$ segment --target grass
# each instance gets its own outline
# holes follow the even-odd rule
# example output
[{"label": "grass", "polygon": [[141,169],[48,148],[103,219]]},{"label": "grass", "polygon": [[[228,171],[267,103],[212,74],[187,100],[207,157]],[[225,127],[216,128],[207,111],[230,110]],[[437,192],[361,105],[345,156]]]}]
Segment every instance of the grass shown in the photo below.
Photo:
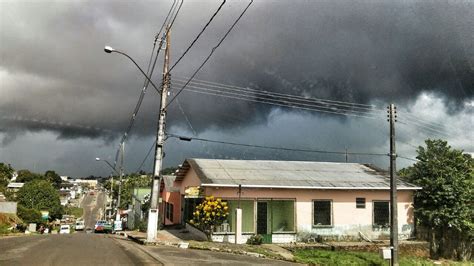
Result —
[{"label": "grass", "polygon": [[74,215],[76,219],[83,216],[83,208],[75,207],[66,207],[64,210],[64,214],[70,215]]},{"label": "grass", "polygon": [[[295,250],[294,255],[297,262],[306,263],[312,265],[366,265],[371,266],[384,265],[388,265],[388,261],[383,260],[378,253],[372,252],[339,251],[332,251],[312,249],[298,249],[300,250]],[[434,265],[434,263],[427,259],[421,257],[405,256],[401,256],[399,261],[400,265],[417,266]]]}]

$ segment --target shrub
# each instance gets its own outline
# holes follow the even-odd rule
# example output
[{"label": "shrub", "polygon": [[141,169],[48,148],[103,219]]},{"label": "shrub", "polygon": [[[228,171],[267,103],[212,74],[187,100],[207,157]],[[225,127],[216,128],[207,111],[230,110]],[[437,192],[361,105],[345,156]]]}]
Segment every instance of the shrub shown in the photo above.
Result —
[{"label": "shrub", "polygon": [[212,231],[214,227],[219,226],[226,220],[229,213],[227,203],[222,201],[218,197],[217,199],[212,196],[208,196],[202,203],[197,206],[193,215],[193,219],[189,222],[198,228],[206,234],[208,240],[211,240]]},{"label": "shrub", "polygon": [[253,235],[248,239],[246,243],[250,245],[261,245],[263,242],[263,237],[261,235],[257,234],[258,235]]},{"label": "shrub", "polygon": [[41,212],[37,210],[24,207],[22,205],[18,205],[18,210],[17,208],[18,216],[18,217],[22,219],[25,223],[41,223],[42,221]]}]

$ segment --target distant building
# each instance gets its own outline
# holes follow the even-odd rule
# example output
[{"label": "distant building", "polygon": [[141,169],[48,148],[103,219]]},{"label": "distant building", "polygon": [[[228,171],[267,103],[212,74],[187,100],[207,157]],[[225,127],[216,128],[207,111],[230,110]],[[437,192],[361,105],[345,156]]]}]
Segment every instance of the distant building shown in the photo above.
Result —
[{"label": "distant building", "polygon": [[[242,210],[243,243],[251,235],[258,234],[263,236],[266,243],[288,243],[310,236],[327,239],[358,239],[365,237],[374,239],[389,236],[390,212],[389,178],[387,173],[369,165],[348,163],[285,161],[236,160],[194,159],[187,159],[178,170],[172,186],[180,191],[164,189],[162,193],[165,224],[184,224],[191,219],[195,206],[201,202],[205,196],[214,196],[226,201],[230,209],[227,223],[216,229],[211,238],[215,241],[234,241],[235,219],[235,210],[239,204]],[[403,239],[412,236],[414,225],[413,192],[421,188],[406,182],[398,180],[398,205],[399,237]],[[242,188],[239,195],[239,184]]]},{"label": "distant building", "polygon": [[68,181],[69,177],[67,176],[60,176],[61,180],[64,181]]}]

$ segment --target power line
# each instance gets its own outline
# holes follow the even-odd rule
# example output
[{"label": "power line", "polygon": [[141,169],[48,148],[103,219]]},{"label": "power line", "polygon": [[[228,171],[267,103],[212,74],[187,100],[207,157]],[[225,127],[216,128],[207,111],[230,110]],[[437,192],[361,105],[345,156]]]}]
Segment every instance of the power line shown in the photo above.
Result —
[{"label": "power line", "polygon": [[156,143],[154,140],[148,151],[145,157],[140,165],[137,169],[136,172],[139,172],[142,168],[144,164],[148,158]]},{"label": "power line", "polygon": [[[169,28],[168,28],[166,33],[168,33],[176,18],[184,1],[182,0],[176,12],[176,0],[175,0],[170,8],[166,17],[161,26],[159,32],[155,36],[153,47],[148,66],[147,72],[147,76],[151,79],[156,65],[157,60],[163,44],[163,37],[158,46],[158,47],[153,64],[150,71],[150,66],[156,46],[156,42],[164,27],[168,22],[169,24],[170,14],[174,13],[172,21]],[[128,137],[133,126],[137,115],[140,109],[147,89],[149,84],[149,79],[145,78],[144,84],[133,112],[128,126],[126,130],[123,135],[118,148],[116,154],[114,162],[114,167],[116,167],[121,149],[121,147]]]},{"label": "power line", "polygon": [[419,160],[411,158],[398,155],[397,154],[397,158],[400,158],[412,161],[419,162]]},{"label": "power line", "polygon": [[[353,110],[352,107],[345,106],[341,106],[341,104],[336,104],[322,103],[318,101],[311,101],[310,99],[306,99],[301,102],[301,100],[295,99],[292,97],[288,97],[274,96],[270,94],[256,93],[261,95],[250,94],[249,92],[245,91],[241,91],[233,92],[236,90],[227,91],[223,91],[218,89],[206,88],[191,84],[189,87],[202,90],[222,93],[226,93],[228,95],[233,95],[252,98],[259,98],[265,100],[280,102],[287,104],[295,104],[303,106],[316,106],[320,108],[328,109],[332,110],[336,109],[342,111],[358,113],[364,114],[368,114],[376,110]],[[340,109],[342,108],[350,108],[348,109]]]},{"label": "power line", "polygon": [[[297,95],[287,94],[262,90],[251,89],[249,88],[226,84],[196,79],[193,79],[192,83],[201,84],[213,87],[219,88],[230,89],[234,89],[242,91],[247,91],[262,94],[266,94],[275,96],[288,97],[299,99],[303,101],[315,101],[323,103],[341,104],[341,106],[348,106],[352,108],[357,108],[369,110],[375,110],[384,111],[384,109],[377,108],[373,105],[350,102],[341,101],[325,99],[320,98],[306,97]],[[177,77],[178,81],[183,82],[188,78],[181,77]]]},{"label": "power line", "polygon": [[330,151],[324,150],[302,149],[289,148],[283,147],[269,146],[249,144],[239,143],[234,142],[222,141],[207,139],[194,137],[182,136],[168,133],[167,136],[188,141],[194,140],[207,142],[223,144],[239,146],[258,148],[278,150],[292,151],[299,152],[319,153],[330,154],[336,154],[343,155],[347,154],[354,155],[382,156],[387,156],[387,153],[370,153],[354,152]]},{"label": "power line", "polygon": [[223,1],[218,8],[211,17],[208,21],[195,38],[184,52],[172,66],[169,71],[170,73],[174,68],[182,59],[188,52],[197,41],[207,28],[219,12],[223,6],[226,2],[226,0],[223,0]]},{"label": "power line", "polygon": [[[342,112],[333,111],[325,110],[323,109],[329,109],[326,107],[320,107],[316,106],[308,107],[292,105],[288,103],[282,103],[269,100],[263,100],[248,98],[250,96],[241,95],[237,95],[233,96],[228,94],[222,94],[211,92],[205,91],[209,89],[194,90],[188,88],[187,91],[197,93],[216,96],[253,102],[262,103],[277,106],[291,108],[304,110],[309,111],[314,111],[318,112],[334,114],[348,116],[361,117],[371,119],[379,119],[380,117],[373,116],[350,112],[346,110],[341,110]],[[190,86],[191,88],[194,86]]]},{"label": "power line", "polygon": [[168,103],[165,107],[165,109],[175,100],[184,89],[191,81],[207,62],[213,54],[218,47],[219,47],[229,34],[242,17],[254,1],[252,0],[250,2],[240,15],[234,22],[232,25],[221,39],[217,44],[216,46],[212,48],[211,52],[209,54],[203,62],[195,71],[191,76],[187,82],[178,92]]}]

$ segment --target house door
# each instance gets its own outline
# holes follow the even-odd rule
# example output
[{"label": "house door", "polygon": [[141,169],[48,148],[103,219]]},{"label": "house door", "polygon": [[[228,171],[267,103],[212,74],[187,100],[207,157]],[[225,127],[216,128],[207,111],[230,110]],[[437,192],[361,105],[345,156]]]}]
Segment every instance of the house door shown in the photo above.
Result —
[{"label": "house door", "polygon": [[268,230],[267,226],[268,222],[268,217],[267,213],[268,203],[263,201],[259,201],[258,203],[257,201],[257,234],[258,234],[262,235],[264,244],[265,243],[271,243],[271,234],[268,234]]}]

